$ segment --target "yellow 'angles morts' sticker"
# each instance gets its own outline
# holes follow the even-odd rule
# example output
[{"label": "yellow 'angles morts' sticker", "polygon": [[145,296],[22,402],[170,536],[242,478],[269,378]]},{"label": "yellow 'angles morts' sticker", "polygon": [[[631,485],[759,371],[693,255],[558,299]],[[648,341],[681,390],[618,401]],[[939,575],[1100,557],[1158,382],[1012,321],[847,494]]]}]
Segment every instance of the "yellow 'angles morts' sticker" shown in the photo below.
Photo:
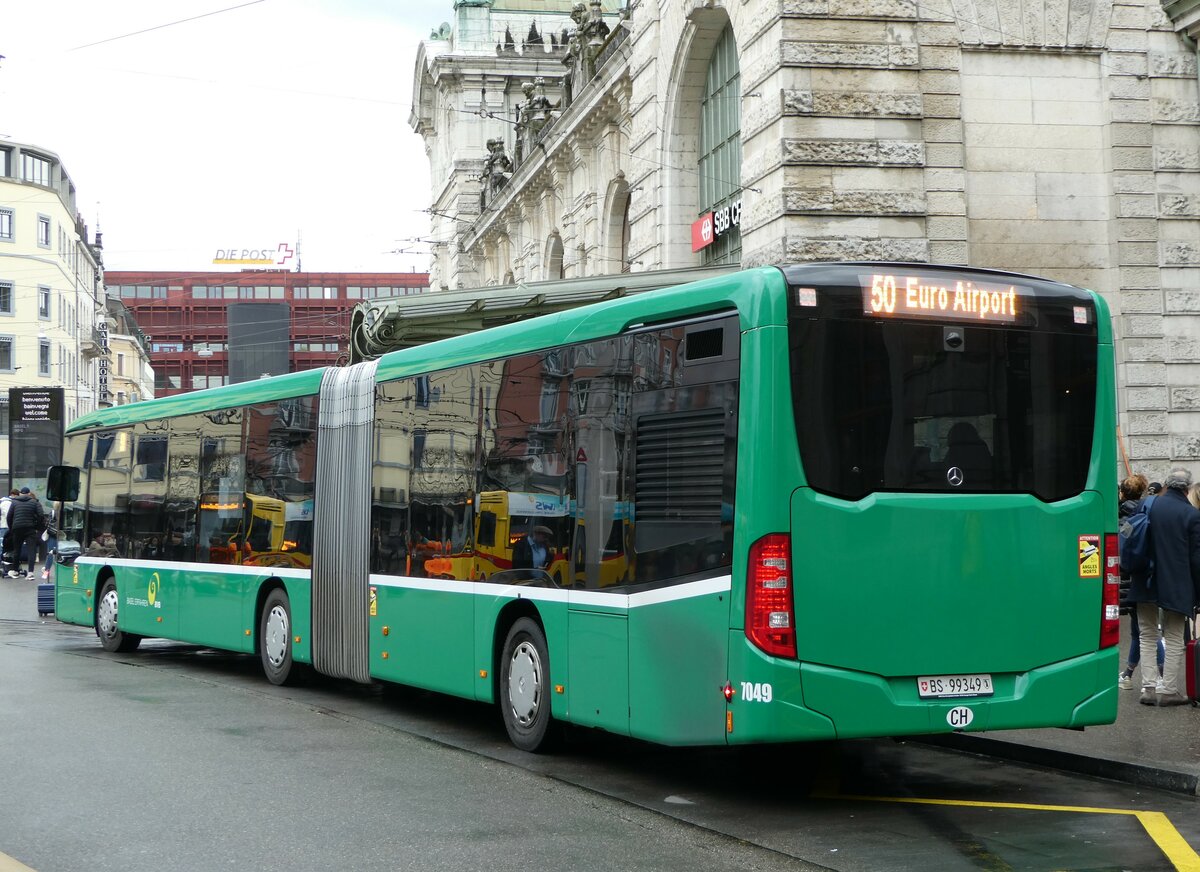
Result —
[{"label": "yellow 'angles morts' sticker", "polygon": [[369,615],[373,617],[377,615],[377,589],[373,585],[369,590]]},{"label": "yellow 'angles morts' sticker", "polygon": [[1101,562],[1100,539],[1099,535],[1080,535],[1078,541],[1079,577],[1084,578],[1099,578],[1101,574]]}]

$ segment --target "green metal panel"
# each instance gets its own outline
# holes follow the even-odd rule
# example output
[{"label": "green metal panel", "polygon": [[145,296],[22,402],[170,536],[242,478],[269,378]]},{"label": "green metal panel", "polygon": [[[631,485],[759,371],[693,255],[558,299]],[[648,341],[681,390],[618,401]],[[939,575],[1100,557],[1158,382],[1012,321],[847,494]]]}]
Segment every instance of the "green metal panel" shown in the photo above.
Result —
[{"label": "green metal panel", "polygon": [[254,575],[240,572],[224,572],[217,570],[188,573],[186,582],[180,579],[181,593],[179,607],[181,616],[178,637],[181,641],[235,651],[253,651],[254,636],[257,631],[252,613],[260,579]]},{"label": "green metal panel", "polygon": [[70,567],[57,566],[55,570],[56,600],[55,618],[60,622],[85,626],[95,626],[94,606],[96,597],[95,582],[98,567],[76,564]]},{"label": "green metal panel", "polygon": [[113,566],[119,599],[118,622],[120,630],[145,636],[179,639],[182,600],[189,587],[188,575],[178,570],[168,570],[148,564],[144,566],[121,565]]},{"label": "green metal panel", "polygon": [[474,603],[469,582],[463,582],[461,593],[402,586],[374,584],[376,612],[370,619],[370,669],[373,677],[466,697],[474,695],[474,658],[473,619]]},{"label": "green metal panel", "polygon": [[[571,609],[568,614],[569,640],[569,664],[567,685],[571,692],[567,717],[572,723],[601,728],[618,734],[628,734],[630,723],[628,617],[619,611],[581,610]],[[656,669],[654,664],[646,664],[643,668]]]},{"label": "green metal panel", "polygon": [[663,602],[636,606],[629,608],[629,684],[630,732],[640,737],[668,744],[719,744],[725,741],[725,702],[721,689],[729,674],[727,645],[730,601],[728,590]]},{"label": "green metal panel", "polygon": [[[295,662],[312,664],[311,643],[311,584],[308,578],[289,577],[282,580],[288,594],[292,612],[293,658]],[[256,640],[258,631],[258,618],[255,617],[254,629]],[[250,603],[250,607],[254,608],[254,603]]]}]

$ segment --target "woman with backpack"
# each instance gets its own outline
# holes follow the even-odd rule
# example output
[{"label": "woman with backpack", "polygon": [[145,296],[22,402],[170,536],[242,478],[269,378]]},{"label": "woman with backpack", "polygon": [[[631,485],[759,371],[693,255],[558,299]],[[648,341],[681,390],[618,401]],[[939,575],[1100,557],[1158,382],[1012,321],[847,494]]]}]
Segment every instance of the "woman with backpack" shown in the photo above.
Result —
[{"label": "woman with backpack", "polygon": [[[1128,601],[1130,574],[1123,568],[1120,573],[1120,610],[1129,614],[1131,639],[1126,668],[1119,674],[1118,684],[1121,689],[1132,689],[1134,675],[1140,662],[1140,630],[1137,611]],[[1149,486],[1146,476],[1139,474],[1132,474],[1122,481],[1119,486],[1119,523],[1136,512],[1140,502],[1146,494]]]}]

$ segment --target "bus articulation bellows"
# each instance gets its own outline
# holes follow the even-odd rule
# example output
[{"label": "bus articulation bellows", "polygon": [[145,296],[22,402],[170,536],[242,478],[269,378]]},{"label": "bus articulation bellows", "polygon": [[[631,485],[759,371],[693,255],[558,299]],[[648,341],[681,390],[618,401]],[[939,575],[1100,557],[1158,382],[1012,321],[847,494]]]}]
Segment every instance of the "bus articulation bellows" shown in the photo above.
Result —
[{"label": "bus articulation bellows", "polygon": [[[1114,367],[1109,311],[1095,292],[1015,273],[910,263],[843,263],[761,268],[551,315],[396,352],[368,363],[275,377],[103,410],[75,421],[49,485],[84,553],[55,572],[58,619],[95,628],[105,649],[130,652],[146,636],[257,654],[270,681],[287,683],[303,668],[354,681],[400,682],[498,705],[512,742],[531,752],[546,747],[559,721],[670,744],[748,743],[1109,723],[1116,714],[1117,614]],[[516,547],[535,525],[539,564],[515,566]]]}]

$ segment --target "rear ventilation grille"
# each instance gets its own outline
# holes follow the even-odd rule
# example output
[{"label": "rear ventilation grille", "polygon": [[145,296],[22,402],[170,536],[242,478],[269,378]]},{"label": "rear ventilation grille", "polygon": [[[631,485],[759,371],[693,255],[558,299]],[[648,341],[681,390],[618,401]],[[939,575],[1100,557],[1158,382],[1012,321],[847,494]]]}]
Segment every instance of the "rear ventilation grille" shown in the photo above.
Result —
[{"label": "rear ventilation grille", "polygon": [[677,412],[666,415],[645,415],[638,418],[636,442],[636,477],[635,516],[638,522],[659,520],[720,521],[725,461],[725,413],[723,409],[707,409],[691,412]]},{"label": "rear ventilation grille", "polygon": [[724,329],[720,327],[710,329],[700,330],[686,334],[685,360],[690,361],[719,358],[723,355],[723,347]]}]

